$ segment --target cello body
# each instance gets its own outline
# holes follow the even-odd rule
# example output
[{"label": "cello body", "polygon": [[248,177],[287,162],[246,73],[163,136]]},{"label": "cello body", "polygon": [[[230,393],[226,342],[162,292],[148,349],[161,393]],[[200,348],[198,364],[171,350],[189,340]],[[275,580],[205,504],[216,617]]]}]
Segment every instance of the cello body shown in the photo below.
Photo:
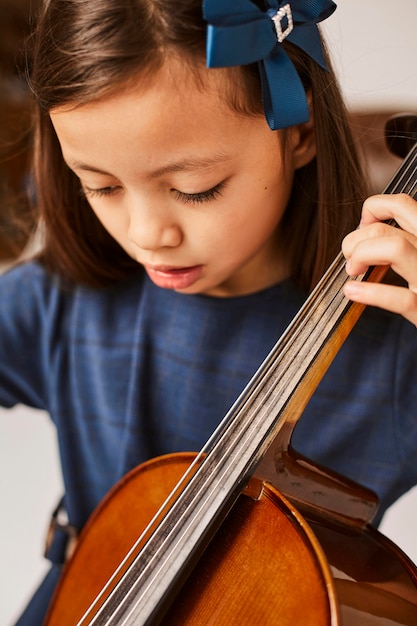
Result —
[{"label": "cello body", "polygon": [[[204,625],[229,626],[330,626],[417,625],[417,578],[415,568],[405,555],[371,526],[361,530],[304,516],[270,484],[261,484],[255,480],[243,492],[206,549],[203,558],[192,568],[173,599],[169,600],[164,615],[154,622],[170,626]],[[91,623],[82,618],[141,533],[194,458],[193,454],[177,454],[158,458],[137,467],[118,483],[98,507],[80,536],[75,553],[67,564],[52,602],[45,626],[73,626],[79,623]],[[142,545],[136,545],[134,552],[139,551]],[[111,587],[102,595],[104,600]]]}]

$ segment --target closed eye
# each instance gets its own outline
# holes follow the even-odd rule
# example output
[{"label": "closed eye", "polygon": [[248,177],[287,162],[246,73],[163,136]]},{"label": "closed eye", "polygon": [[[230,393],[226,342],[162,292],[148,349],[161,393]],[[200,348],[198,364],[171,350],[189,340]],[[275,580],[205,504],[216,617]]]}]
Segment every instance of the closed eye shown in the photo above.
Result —
[{"label": "closed eye", "polygon": [[[226,181],[223,181],[212,188],[202,192],[194,193],[186,193],[175,189],[171,190],[175,193],[177,199],[186,204],[192,203],[199,204],[212,201],[222,195],[222,191],[226,185]],[[116,185],[99,188],[93,188],[83,185],[82,187],[82,191],[87,198],[108,197],[112,196],[120,190],[120,187]]]},{"label": "closed eye", "polygon": [[120,186],[110,186],[99,188],[91,188],[84,185],[82,187],[82,191],[87,198],[105,197],[112,196],[120,190]]},{"label": "closed eye", "polygon": [[199,204],[212,201],[216,199],[223,194],[222,193],[227,181],[223,181],[210,189],[196,193],[186,193],[173,189],[177,199],[186,204]]}]

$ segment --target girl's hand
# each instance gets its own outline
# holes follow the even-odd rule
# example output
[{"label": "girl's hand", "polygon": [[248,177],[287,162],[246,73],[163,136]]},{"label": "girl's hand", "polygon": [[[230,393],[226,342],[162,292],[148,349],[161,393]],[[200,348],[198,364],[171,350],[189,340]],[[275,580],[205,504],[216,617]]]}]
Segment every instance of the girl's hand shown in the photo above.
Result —
[{"label": "girl's hand", "polygon": [[[346,297],[354,301],[376,306],[400,314],[417,326],[417,202],[405,194],[371,196],[365,201],[359,228],[344,239],[342,247],[343,253],[347,260],[346,269],[348,275],[353,276],[364,273],[369,266],[378,265],[389,266],[407,282],[409,288],[384,284],[348,281],[344,288]],[[381,222],[392,217],[401,228],[386,225]]]}]

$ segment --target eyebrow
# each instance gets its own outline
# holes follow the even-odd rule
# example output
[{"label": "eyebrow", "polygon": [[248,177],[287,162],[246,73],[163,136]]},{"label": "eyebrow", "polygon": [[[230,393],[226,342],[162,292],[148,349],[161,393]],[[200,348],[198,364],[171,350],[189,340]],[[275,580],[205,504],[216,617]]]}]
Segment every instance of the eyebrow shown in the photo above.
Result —
[{"label": "eyebrow", "polygon": [[[201,169],[205,169],[233,159],[231,155],[226,153],[218,153],[213,156],[197,158],[185,158],[175,162],[169,163],[153,171],[149,174],[148,179],[152,179],[157,178],[165,174],[181,171],[195,171]],[[112,176],[112,174],[101,169],[80,161],[75,161],[69,160],[68,165],[71,169],[91,172],[107,176]]]}]

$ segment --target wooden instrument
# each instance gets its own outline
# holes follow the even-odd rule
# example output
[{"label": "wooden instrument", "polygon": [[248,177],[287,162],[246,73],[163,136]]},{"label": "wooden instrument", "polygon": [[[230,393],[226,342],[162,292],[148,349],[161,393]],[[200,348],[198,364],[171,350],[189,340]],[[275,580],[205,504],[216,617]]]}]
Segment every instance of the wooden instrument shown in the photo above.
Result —
[{"label": "wooden instrument", "polygon": [[[170,625],[204,625],[364,626],[376,624],[417,625],[417,570],[408,558],[370,525],[378,504],[375,494],[299,455],[291,446],[291,433],[313,392],[364,308],[343,297],[342,285],[348,280],[340,254],[199,455],[181,454],[162,457],[139,466],[117,484],[93,514],[79,538],[77,548],[65,568],[46,620],[46,626],[127,625],[163,624]],[[384,193],[404,192],[417,197],[417,145],[414,146]],[[381,280],[386,269],[373,268],[355,280]]]}]

